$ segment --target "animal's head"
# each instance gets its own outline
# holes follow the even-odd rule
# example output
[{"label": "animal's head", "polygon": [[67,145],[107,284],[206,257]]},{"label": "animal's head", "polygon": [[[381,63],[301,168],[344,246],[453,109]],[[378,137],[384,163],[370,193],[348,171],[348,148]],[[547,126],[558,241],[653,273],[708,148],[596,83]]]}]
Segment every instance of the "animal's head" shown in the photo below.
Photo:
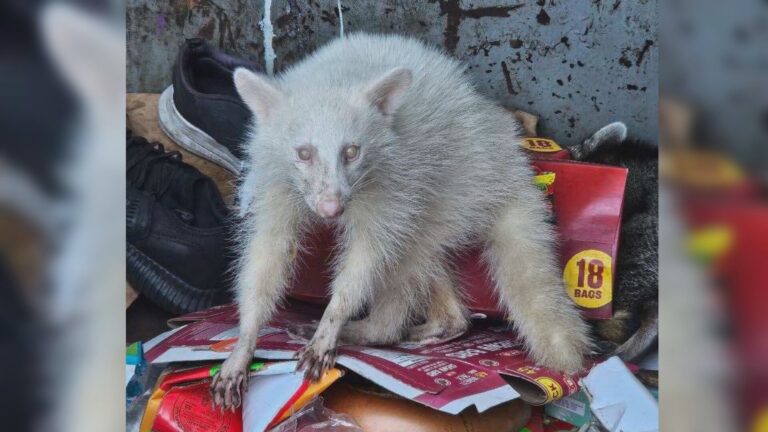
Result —
[{"label": "animal's head", "polygon": [[240,96],[253,112],[256,118],[260,140],[266,141],[273,155],[277,156],[290,173],[290,179],[311,209],[323,218],[332,219],[340,215],[356,190],[364,185],[366,175],[377,160],[395,141],[396,137],[391,127],[392,119],[412,81],[410,69],[395,68],[359,87],[339,87],[335,90],[321,89],[285,89],[273,80],[242,68],[235,71],[234,80]]}]

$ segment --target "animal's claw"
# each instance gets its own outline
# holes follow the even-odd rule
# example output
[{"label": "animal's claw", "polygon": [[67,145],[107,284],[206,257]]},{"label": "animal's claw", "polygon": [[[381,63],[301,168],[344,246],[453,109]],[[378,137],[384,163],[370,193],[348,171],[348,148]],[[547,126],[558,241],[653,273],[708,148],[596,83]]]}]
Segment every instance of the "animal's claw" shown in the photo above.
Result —
[{"label": "animal's claw", "polygon": [[297,370],[304,370],[305,374],[305,378],[313,382],[317,381],[329,370],[334,366],[337,353],[335,348],[325,349],[319,348],[317,344],[313,341],[308,344],[297,353],[298,361]]},{"label": "animal's claw", "polygon": [[248,384],[248,375],[245,370],[238,371],[229,373],[223,369],[214,376],[209,389],[213,406],[234,411],[241,406]]}]

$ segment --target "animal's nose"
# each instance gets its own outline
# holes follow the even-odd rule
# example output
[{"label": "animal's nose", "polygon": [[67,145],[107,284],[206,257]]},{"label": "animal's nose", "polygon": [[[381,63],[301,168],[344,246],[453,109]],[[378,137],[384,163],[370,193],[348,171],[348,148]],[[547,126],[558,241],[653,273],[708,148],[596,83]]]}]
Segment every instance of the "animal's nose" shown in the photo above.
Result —
[{"label": "animal's nose", "polygon": [[331,218],[335,217],[339,215],[343,212],[343,207],[338,197],[332,196],[324,196],[318,202],[316,206],[316,211],[321,217],[326,218]]}]

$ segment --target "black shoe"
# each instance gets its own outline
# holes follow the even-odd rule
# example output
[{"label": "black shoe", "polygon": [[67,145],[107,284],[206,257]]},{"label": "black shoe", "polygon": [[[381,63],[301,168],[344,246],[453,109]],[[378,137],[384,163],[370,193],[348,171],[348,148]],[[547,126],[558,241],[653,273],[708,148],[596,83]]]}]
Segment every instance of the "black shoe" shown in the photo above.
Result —
[{"label": "black shoe", "polygon": [[186,150],[218,164],[236,174],[240,173],[243,156],[241,147],[253,115],[238,95],[233,82],[233,71],[240,66],[253,70],[257,69],[255,65],[244,60],[238,59],[218,50],[203,40],[196,38],[187,40],[181,47],[176,62],[173,67],[172,84],[161,95],[158,106],[160,124],[165,133]]},{"label": "black shoe", "polygon": [[128,135],[127,147],[127,280],[135,289],[168,311],[175,313],[186,313],[206,308],[229,301],[227,273],[232,255],[228,245],[230,233],[227,228],[228,212],[217,187],[213,181],[193,167],[183,162],[179,152],[165,152],[161,144],[151,144],[141,137],[132,137]]}]

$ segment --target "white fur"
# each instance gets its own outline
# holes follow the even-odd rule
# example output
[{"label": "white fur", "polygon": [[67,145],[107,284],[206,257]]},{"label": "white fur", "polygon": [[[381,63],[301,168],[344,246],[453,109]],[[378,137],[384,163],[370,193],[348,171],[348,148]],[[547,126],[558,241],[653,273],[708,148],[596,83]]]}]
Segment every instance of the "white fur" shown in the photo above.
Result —
[{"label": "white fur", "polygon": [[[301,243],[301,233],[322,220],[312,211],[319,196],[332,192],[340,196],[346,210],[334,223],[339,232],[339,257],[336,263],[332,297],[318,329],[302,357],[311,372],[332,362],[332,353],[340,337],[360,343],[390,343],[415,334],[430,338],[443,336],[433,330],[455,322],[447,332],[466,329],[466,312],[459,304],[447,255],[476,241],[487,244],[487,260],[498,283],[498,297],[538,363],[564,370],[578,370],[589,345],[586,327],[564,290],[555,259],[552,230],[546,221],[545,199],[532,184],[529,162],[518,148],[519,126],[505,110],[477,93],[464,73],[464,66],[435,49],[405,37],[355,34],[325,46],[271,82],[252,73],[236,72],[237,87],[245,101],[256,109],[258,125],[247,148],[250,158],[245,198],[247,219],[237,287],[240,301],[242,337],[240,351],[251,352],[257,327],[266,322],[285,284],[287,260],[286,244]],[[310,164],[296,160],[296,147],[309,144],[316,148],[317,157]],[[348,164],[339,156],[350,142],[360,146],[360,157]],[[368,307],[368,318],[344,325]],[[435,325],[407,330],[425,318]],[[267,92],[253,91],[269,84]],[[267,114],[258,113],[267,104]]]}]

